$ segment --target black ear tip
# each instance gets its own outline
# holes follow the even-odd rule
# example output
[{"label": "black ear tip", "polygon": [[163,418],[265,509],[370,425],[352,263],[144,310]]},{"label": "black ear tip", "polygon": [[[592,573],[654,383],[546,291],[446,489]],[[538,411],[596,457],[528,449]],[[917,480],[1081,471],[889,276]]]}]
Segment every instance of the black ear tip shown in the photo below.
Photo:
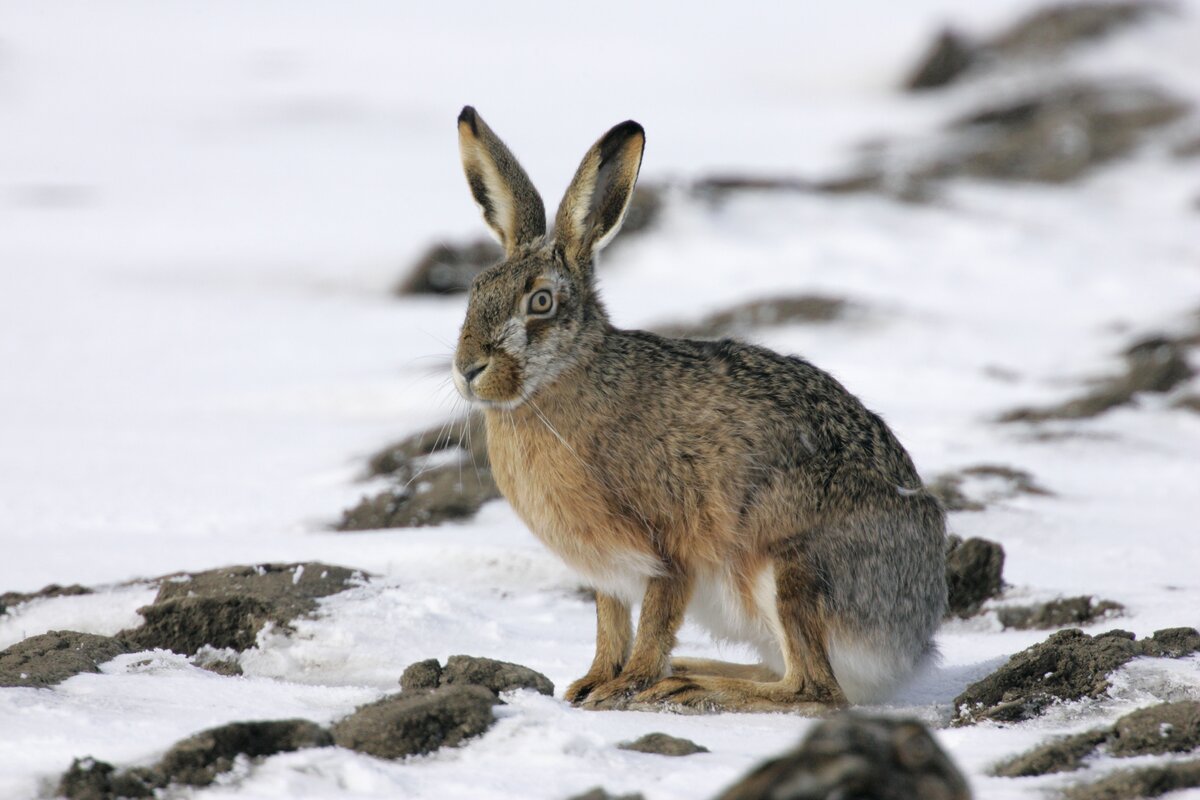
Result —
[{"label": "black ear tip", "polygon": [[465,122],[470,126],[472,133],[478,133],[477,126],[477,114],[473,106],[467,105],[463,107],[458,118],[458,124]]},{"label": "black ear tip", "polygon": [[628,120],[613,127],[603,138],[600,144],[601,163],[607,162],[624,145],[635,137],[640,137],[644,147],[645,135],[643,127],[635,121]]}]

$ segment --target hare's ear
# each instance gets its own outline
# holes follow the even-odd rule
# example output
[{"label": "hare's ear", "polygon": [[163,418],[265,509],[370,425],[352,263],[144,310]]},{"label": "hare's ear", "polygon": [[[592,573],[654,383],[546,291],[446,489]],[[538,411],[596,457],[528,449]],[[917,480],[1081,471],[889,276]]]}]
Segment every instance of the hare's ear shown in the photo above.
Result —
[{"label": "hare's ear", "polygon": [[567,190],[556,215],[556,238],[570,264],[582,267],[590,262],[594,253],[608,243],[621,226],[638,176],[645,142],[644,130],[637,122],[627,121],[612,128],[588,151]]},{"label": "hare's ear", "polygon": [[459,145],[464,171],[472,194],[483,215],[485,221],[509,256],[522,246],[544,235],[546,231],[546,218],[543,202],[527,175],[509,150],[471,106],[465,106],[458,119]]}]

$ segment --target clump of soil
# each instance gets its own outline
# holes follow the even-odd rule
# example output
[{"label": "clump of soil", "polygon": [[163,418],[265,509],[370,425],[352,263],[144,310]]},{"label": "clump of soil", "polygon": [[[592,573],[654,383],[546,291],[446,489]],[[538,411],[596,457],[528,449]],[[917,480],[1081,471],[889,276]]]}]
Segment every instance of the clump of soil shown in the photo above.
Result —
[{"label": "clump of soil", "polygon": [[1192,377],[1193,372],[1186,359],[1186,348],[1190,343],[1190,339],[1155,336],[1138,341],[1124,352],[1125,371],[1099,381],[1096,386],[1082,395],[1057,405],[1039,408],[1029,407],[1012,410],[998,417],[1000,422],[1039,422],[1057,419],[1077,419],[1094,417],[1114,408],[1132,403],[1140,392],[1165,393]]},{"label": "clump of soil", "polygon": [[121,638],[66,631],[51,631],[47,633],[27,638],[0,652],[0,687],[41,687],[53,685],[81,673],[99,673],[99,665],[134,649],[129,642]]},{"label": "clump of soil", "polygon": [[446,522],[471,518],[485,502],[501,497],[489,468],[476,468],[469,463],[435,467],[421,474],[410,484],[384,491],[370,498],[364,497],[359,504],[343,512],[343,517],[336,527],[342,531],[374,530],[388,528],[420,527],[436,525]]},{"label": "clump of soil", "polygon": [[749,301],[711,314],[693,323],[677,323],[658,327],[655,331],[666,336],[688,338],[719,338],[730,336],[743,335],[751,330],[799,323],[827,323],[842,318],[850,305],[843,299],[819,295],[798,295]]},{"label": "clump of soil", "polygon": [[494,722],[492,706],[500,702],[494,694],[483,686],[469,685],[457,685],[428,690],[406,690],[360,708],[332,728],[334,742],[338,745],[383,758],[397,758],[428,753],[444,746],[455,746],[486,731]]},{"label": "clump of soil", "polygon": [[401,281],[395,286],[394,293],[401,296],[419,294],[449,294],[467,292],[475,276],[488,267],[503,259],[503,249],[490,238],[480,237],[463,243],[438,243],[431,246],[419,257]]},{"label": "clump of soil", "polygon": [[467,685],[482,686],[497,695],[501,692],[516,689],[530,689],[549,696],[553,695],[554,685],[545,675],[522,665],[486,658],[461,655],[450,656],[444,668],[434,659],[417,662],[407,667],[399,680],[404,690],[432,689],[440,686]]},{"label": "clump of soil", "polygon": [[1176,658],[1200,650],[1200,633],[1190,628],[1158,630],[1152,637],[1139,641],[1128,631],[1114,630],[1092,637],[1077,629],[1064,630],[1053,634],[1046,640],[1014,655],[994,673],[967,687],[953,702],[958,712],[955,725],[971,724],[986,719],[1001,722],[1014,722],[1030,719],[1039,715],[1050,705],[1063,701],[1100,697],[1110,689],[1109,674],[1137,656],[1164,656]]},{"label": "clump of soil", "polygon": [[618,745],[618,749],[674,757],[680,757],[700,753],[708,753],[709,749],[685,738],[675,737],[659,732],[644,735],[635,740],[624,742]]},{"label": "clump of soil", "polygon": [[980,538],[962,539],[954,534],[947,539],[946,570],[948,594],[948,614],[964,618],[976,614],[986,600],[1000,595],[1004,586],[1002,575],[1005,556],[1003,548],[997,543]]},{"label": "clump of soil", "polygon": [[1134,2],[1076,2],[1054,5],[1034,11],[995,36],[975,42],[952,28],[942,30],[903,83],[906,89],[915,91],[943,87],[960,79],[972,71],[1020,60],[1053,58],[1080,44],[1097,40],[1167,9],[1165,4],[1138,0]]},{"label": "clump of soil", "polygon": [[1200,701],[1167,702],[1138,710],[1119,718],[1113,725],[1053,740],[996,767],[992,773],[1001,777],[1025,777],[1076,770],[1083,766],[1083,760],[1103,746],[1109,754],[1119,757],[1188,752],[1200,746]]},{"label": "clump of soil", "polygon": [[65,586],[57,584],[50,584],[38,591],[29,593],[7,592],[0,594],[0,615],[6,613],[8,609],[35,599],[69,596],[85,595],[93,593],[92,589],[76,584]]},{"label": "clump of soil", "polygon": [[1096,782],[1072,787],[1065,792],[1066,800],[1133,800],[1137,798],[1157,797],[1172,791],[1200,786],[1200,759],[1155,765],[1137,769],[1117,771]]},{"label": "clump of soil", "polygon": [[[503,249],[490,238],[479,237],[462,243],[436,243],[421,254],[394,288],[394,293],[401,296],[424,294],[441,295],[468,292],[472,282],[479,273],[504,259]],[[637,186],[631,199],[621,230],[621,234],[609,249],[613,251],[619,250],[622,242],[652,228],[658,222],[663,208],[665,188],[651,183],[644,183]]]},{"label": "clump of soil", "polygon": [[286,629],[293,618],[316,611],[317,599],[348,589],[363,577],[361,573],[342,567],[310,562],[294,564],[273,564],[227,567],[198,573],[169,576],[162,580],[155,602],[138,610],[146,621],[141,627],[124,631],[119,635],[140,649],[162,648],[193,656],[206,645],[218,649],[227,648],[240,651],[254,646],[258,632],[269,622]]},{"label": "clump of soil", "polygon": [[[473,516],[484,503],[501,497],[491,473],[486,448],[486,433],[481,415],[473,414],[466,418],[423,431],[382,449],[369,459],[368,472],[371,477],[388,477],[394,482],[394,486],[370,498],[364,497],[357,506],[346,510],[336,528],[345,531],[436,525],[446,521],[467,519]],[[431,463],[431,457],[440,458],[439,463]]]},{"label": "clump of soil", "polygon": [[796,798],[865,797],[890,799],[935,797],[947,800],[965,800],[970,797],[969,787],[962,775],[925,726],[915,719],[900,719],[845,713],[817,724],[797,749],[760,765],[720,795],[720,800],[760,800],[764,798]]},{"label": "clump of soil", "polygon": [[1106,600],[1098,600],[1092,596],[1077,596],[1024,606],[1007,606],[996,609],[999,621],[1005,628],[1024,629],[1050,629],[1060,627],[1091,624],[1096,621],[1120,615],[1124,608],[1120,603]]},{"label": "clump of soil", "polygon": [[980,464],[940,475],[927,485],[927,489],[942,502],[947,511],[983,511],[990,502],[1009,499],[1019,495],[1052,496],[1052,492],[1039,485],[1027,471],[1001,465],[989,464]]},{"label": "clump of soil", "polygon": [[312,747],[324,747],[332,744],[331,734],[315,723],[300,719],[271,721],[236,722],[203,731],[176,743],[154,766],[118,771],[110,764],[89,758],[75,760],[60,780],[57,793],[72,800],[104,800],[122,797],[153,797],[156,790],[175,784],[206,786],[233,767],[235,759],[240,756],[255,758]]},{"label": "clump of soil", "polygon": [[639,793],[616,795],[610,793],[601,787],[596,787],[588,791],[570,798],[567,800],[645,800],[643,794]]}]

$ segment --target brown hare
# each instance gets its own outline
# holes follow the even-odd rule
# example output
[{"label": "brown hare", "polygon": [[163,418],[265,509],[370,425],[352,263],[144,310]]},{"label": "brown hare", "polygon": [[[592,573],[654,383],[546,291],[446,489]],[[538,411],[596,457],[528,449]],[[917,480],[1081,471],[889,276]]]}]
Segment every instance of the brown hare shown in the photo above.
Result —
[{"label": "brown hare", "polygon": [[[484,410],[489,456],[498,486],[533,533],[597,590],[597,644],[589,671],[566,690],[566,699],[590,708],[664,708],[706,710],[797,710],[809,712],[883,697],[933,652],[932,637],[945,608],[944,513],[924,488],[910,458],[886,424],[830,376],[802,359],[736,341],[697,341],[617,329],[610,323],[595,284],[594,257],[621,226],[638,175],[645,141],[642,126],[629,120],[611,129],[587,152],[557,211],[553,236],[548,236],[543,202],[514,156],[470,106],[458,118],[461,157],[471,193],[505,252],[504,260],[476,277],[453,363],[453,377],[460,394]],[[678,629],[688,614],[719,639],[747,643],[762,655],[758,666],[671,657]],[[636,633],[630,611],[641,603]]]}]

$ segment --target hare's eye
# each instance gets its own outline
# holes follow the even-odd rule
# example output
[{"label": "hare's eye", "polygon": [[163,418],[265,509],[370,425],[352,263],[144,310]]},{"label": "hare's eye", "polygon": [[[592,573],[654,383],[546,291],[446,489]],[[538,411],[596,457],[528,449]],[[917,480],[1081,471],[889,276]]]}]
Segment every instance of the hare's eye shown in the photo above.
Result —
[{"label": "hare's eye", "polygon": [[527,306],[528,313],[539,315],[546,315],[552,312],[554,307],[554,300],[553,293],[548,289],[540,289],[532,294],[529,298]]}]

